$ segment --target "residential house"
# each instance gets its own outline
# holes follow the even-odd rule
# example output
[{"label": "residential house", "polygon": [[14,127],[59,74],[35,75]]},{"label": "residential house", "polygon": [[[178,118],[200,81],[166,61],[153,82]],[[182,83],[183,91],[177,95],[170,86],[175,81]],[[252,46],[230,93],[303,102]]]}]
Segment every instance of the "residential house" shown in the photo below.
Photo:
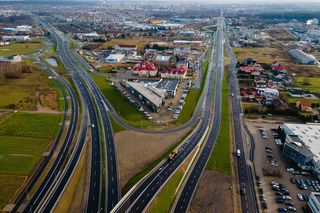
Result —
[{"label": "residential house", "polygon": [[254,83],[255,87],[260,88],[266,88],[267,86],[268,81],[267,80],[266,78],[257,77],[254,79]]},{"label": "residential house", "polygon": [[168,78],[181,79],[186,78],[187,73],[187,69],[188,70],[186,66],[179,66],[181,67],[167,69],[163,70],[159,71],[161,78]]},{"label": "residential house", "polygon": [[153,77],[157,76],[158,70],[158,69],[153,63],[145,61],[144,61],[136,64],[132,69],[132,74],[141,76],[146,77]]},{"label": "residential house", "polygon": [[279,95],[279,91],[277,89],[265,88],[257,88],[258,95],[262,96],[263,97],[267,100],[272,100],[277,99]]},{"label": "residential house", "polygon": [[310,106],[312,106],[311,102],[310,102],[306,100],[300,100],[296,102],[296,107],[302,112],[312,112],[312,107]]}]

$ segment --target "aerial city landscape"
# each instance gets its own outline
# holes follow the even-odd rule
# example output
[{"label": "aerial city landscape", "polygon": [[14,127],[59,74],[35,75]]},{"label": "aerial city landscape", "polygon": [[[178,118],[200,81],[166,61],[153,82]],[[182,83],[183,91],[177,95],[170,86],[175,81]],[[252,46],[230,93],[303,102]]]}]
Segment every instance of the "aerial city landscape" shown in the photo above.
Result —
[{"label": "aerial city landscape", "polygon": [[320,2],[313,1],[290,3],[286,1],[222,1],[88,0],[36,0],[0,1],[0,212],[44,212],[65,213],[69,212],[110,213],[144,212],[153,213],[263,213],[286,212],[320,213]]}]

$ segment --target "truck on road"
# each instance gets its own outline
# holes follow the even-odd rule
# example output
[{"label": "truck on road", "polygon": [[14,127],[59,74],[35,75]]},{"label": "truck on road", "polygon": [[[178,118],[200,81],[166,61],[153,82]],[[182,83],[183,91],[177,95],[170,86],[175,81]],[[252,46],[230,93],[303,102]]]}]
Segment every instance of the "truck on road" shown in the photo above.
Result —
[{"label": "truck on road", "polygon": [[169,153],[168,158],[169,162],[170,161],[177,155],[177,151],[175,150],[173,150],[173,151]]}]

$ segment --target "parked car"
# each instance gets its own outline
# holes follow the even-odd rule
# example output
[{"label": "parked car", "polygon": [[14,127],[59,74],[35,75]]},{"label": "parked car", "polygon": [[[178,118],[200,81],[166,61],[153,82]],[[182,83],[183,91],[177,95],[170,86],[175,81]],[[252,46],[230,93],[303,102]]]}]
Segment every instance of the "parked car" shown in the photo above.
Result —
[{"label": "parked car", "polygon": [[266,201],[266,197],[265,194],[261,194],[261,199],[262,201]]},{"label": "parked car", "polygon": [[292,184],[296,184],[296,179],[295,178],[291,178],[290,180]]},{"label": "parked car", "polygon": [[263,209],[268,209],[267,203],[266,202],[262,202],[262,205]]},{"label": "parked car", "polygon": [[289,206],[293,206],[293,202],[290,200],[285,200],[284,204],[285,202],[285,205]]},{"label": "parked car", "polygon": [[302,195],[301,194],[297,194],[298,199],[301,201],[305,200],[304,199]]},{"label": "parked car", "polygon": [[309,196],[305,194],[303,195],[302,195],[304,200],[309,201]]},{"label": "parked car", "polygon": [[294,172],[294,169],[289,167],[285,169],[287,170],[286,171],[290,172]]},{"label": "parked car", "polygon": [[285,208],[278,208],[278,212],[287,212],[287,209]]},{"label": "parked car", "polygon": [[296,208],[295,208],[291,206],[290,206],[286,209],[291,212],[296,212]]}]

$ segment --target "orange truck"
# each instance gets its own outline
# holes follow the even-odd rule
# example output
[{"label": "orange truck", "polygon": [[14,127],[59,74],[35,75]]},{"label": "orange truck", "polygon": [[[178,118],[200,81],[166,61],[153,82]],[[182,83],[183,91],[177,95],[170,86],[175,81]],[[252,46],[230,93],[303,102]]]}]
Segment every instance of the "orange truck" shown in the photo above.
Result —
[{"label": "orange truck", "polygon": [[177,155],[177,151],[175,149],[174,151],[170,152],[168,156],[168,160],[170,161]]}]

